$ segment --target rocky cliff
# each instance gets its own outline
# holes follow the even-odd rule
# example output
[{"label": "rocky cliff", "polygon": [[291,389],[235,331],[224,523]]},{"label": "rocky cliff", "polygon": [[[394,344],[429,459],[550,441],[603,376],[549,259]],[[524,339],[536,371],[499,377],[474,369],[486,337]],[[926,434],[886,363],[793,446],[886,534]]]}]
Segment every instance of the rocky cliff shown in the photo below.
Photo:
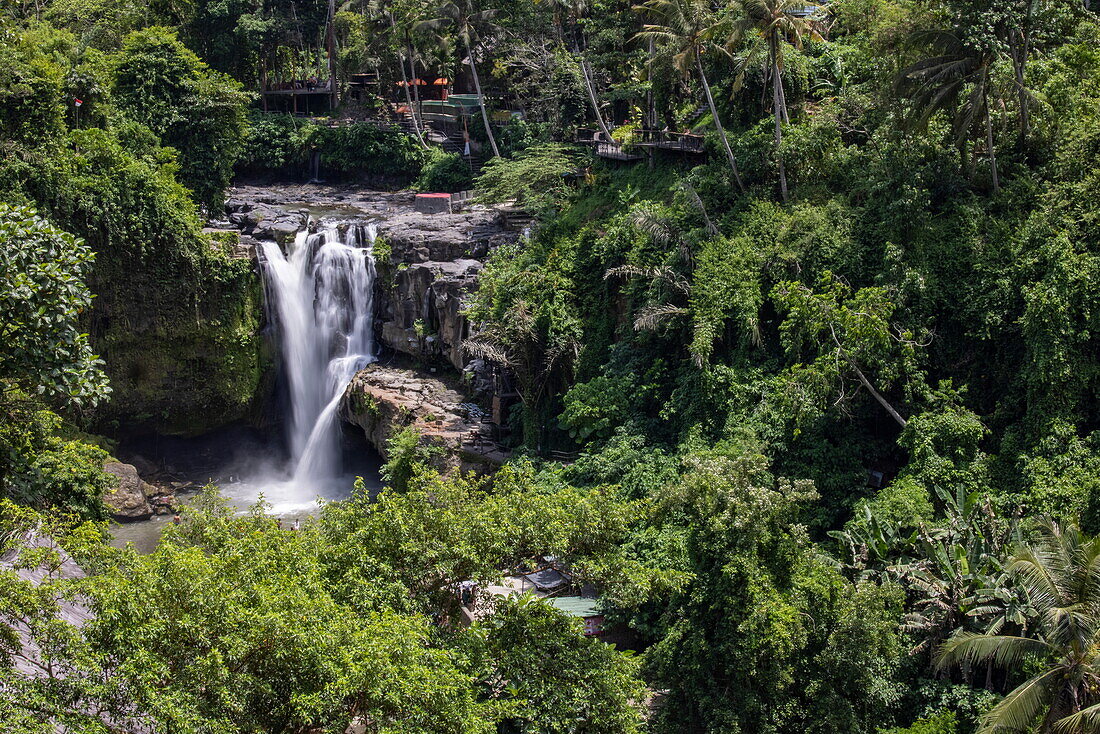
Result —
[{"label": "rocky cliff", "polygon": [[422,214],[406,209],[388,217],[378,225],[379,246],[375,248],[380,267],[378,312],[379,332],[382,342],[391,349],[425,361],[444,360],[460,371],[467,365],[462,343],[469,334],[469,326],[463,311],[467,297],[474,289],[485,258],[494,247],[516,239],[516,233],[507,230],[499,213],[491,210],[477,210],[453,214]]},{"label": "rocky cliff", "polygon": [[476,288],[477,277],[490,250],[519,237],[498,210],[477,208],[457,213],[426,214],[415,211],[412,193],[387,193],[317,185],[289,185],[274,187],[240,187],[233,189],[227,207],[227,219],[217,225],[240,231],[242,252],[252,248],[258,240],[273,239],[285,247],[301,227],[320,217],[358,217],[376,220],[378,237],[375,252],[379,274],[376,287],[376,332],[383,346],[423,362],[444,362],[461,371],[467,364],[461,345],[470,328],[462,312],[468,295]]},{"label": "rocky cliff", "polygon": [[467,402],[462,392],[454,382],[409,369],[387,367],[376,363],[359,372],[346,389],[341,408],[341,416],[345,421],[361,428],[368,442],[385,457],[389,441],[398,431],[411,426],[420,434],[422,443],[443,449],[437,461],[441,470],[459,469],[483,474],[490,472],[507,458],[507,452],[502,450],[493,442],[488,424],[482,423],[477,410]]}]

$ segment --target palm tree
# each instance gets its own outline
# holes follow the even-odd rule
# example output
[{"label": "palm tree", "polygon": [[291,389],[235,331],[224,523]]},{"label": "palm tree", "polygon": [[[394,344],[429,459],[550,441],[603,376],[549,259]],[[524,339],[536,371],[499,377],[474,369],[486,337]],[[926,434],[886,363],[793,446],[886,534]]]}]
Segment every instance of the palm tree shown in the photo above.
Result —
[{"label": "palm tree", "polygon": [[782,136],[782,124],[789,121],[789,117],[782,80],[782,72],[785,65],[783,53],[785,43],[801,49],[803,38],[807,36],[820,40],[820,36],[814,27],[811,14],[820,6],[801,0],[739,0],[734,7],[735,20],[731,42],[737,42],[745,33],[756,32],[764,39],[768,52],[768,67],[767,76],[771,79],[774,122],[775,152],[779,175],[781,199],[785,204],[789,196],[784,162],[781,152]]},{"label": "palm tree", "polygon": [[1037,615],[1032,628],[1018,635],[991,632],[984,634],[959,632],[941,647],[938,666],[983,662],[1007,668],[1020,668],[1026,659],[1038,664],[1038,671],[1010,692],[982,718],[978,733],[1033,731],[1037,721],[1040,734],[1090,732],[1100,730],[1100,538],[1089,538],[1073,525],[1063,528],[1049,521],[1044,524],[1038,545],[1022,548],[1008,563],[1008,573],[1027,595]]},{"label": "palm tree", "polygon": [[613,140],[609,127],[604,120],[594,86],[593,74],[584,57],[582,47],[583,33],[577,29],[580,17],[588,8],[588,0],[547,0],[553,11],[553,20],[559,43],[565,48],[565,24],[567,19],[571,26],[571,51],[578,61],[588,98],[593,110],[598,125],[607,140]]},{"label": "palm tree", "polygon": [[699,76],[712,117],[738,187],[743,192],[744,188],[737,164],[715,105],[710,85],[705,75],[702,59],[703,53],[719,46],[714,41],[728,35],[729,25],[727,16],[715,14],[704,0],[647,0],[644,4],[635,6],[636,10],[647,13],[659,22],[644,25],[642,31],[636,34],[635,38],[653,40],[671,47],[674,67],[686,77],[690,75],[693,67]]},{"label": "palm tree", "polygon": [[919,33],[914,40],[927,42],[936,54],[911,65],[901,71],[896,86],[901,94],[910,98],[914,105],[910,123],[923,129],[934,114],[941,110],[947,111],[951,117],[956,143],[963,150],[966,142],[980,127],[984,127],[986,148],[989,156],[992,186],[995,193],[1000,188],[994,144],[990,99],[993,94],[992,68],[997,59],[998,51],[993,47],[980,49],[967,44],[954,31],[933,31]]},{"label": "palm tree", "polygon": [[477,10],[473,0],[448,0],[436,9],[437,17],[433,19],[422,21],[415,26],[414,30],[420,29],[434,31],[449,27],[463,44],[467,52],[482,119],[494,157],[501,157],[489,120],[476,63],[474,50],[480,40],[479,29],[492,29],[491,20],[497,11],[493,9]]}]

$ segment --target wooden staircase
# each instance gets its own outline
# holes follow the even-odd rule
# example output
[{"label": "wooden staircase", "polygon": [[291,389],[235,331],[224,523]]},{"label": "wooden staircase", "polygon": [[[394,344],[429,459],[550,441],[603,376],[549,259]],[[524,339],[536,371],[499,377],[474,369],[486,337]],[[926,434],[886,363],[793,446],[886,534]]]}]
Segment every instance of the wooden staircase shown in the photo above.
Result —
[{"label": "wooden staircase", "polygon": [[[473,175],[479,175],[483,164],[482,156],[475,153],[464,155],[465,143],[464,139],[456,134],[450,135],[430,127],[424,131],[424,140],[432,145],[440,147],[444,152],[459,155],[465,160]],[[407,126],[407,132],[415,135],[414,123],[410,112],[406,112],[402,119],[402,124]]]}]

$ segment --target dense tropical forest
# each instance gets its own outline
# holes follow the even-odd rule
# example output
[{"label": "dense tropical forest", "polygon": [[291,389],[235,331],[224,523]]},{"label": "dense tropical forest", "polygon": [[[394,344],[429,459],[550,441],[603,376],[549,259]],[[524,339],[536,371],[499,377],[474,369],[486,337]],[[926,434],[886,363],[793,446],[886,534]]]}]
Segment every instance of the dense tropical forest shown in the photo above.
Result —
[{"label": "dense tropical forest", "polygon": [[[0,12],[0,654],[0,730],[5,732],[798,733],[934,734],[1100,732],[1100,7],[1083,0],[353,0],[8,0]],[[192,435],[261,421],[275,366],[255,261],[235,256],[236,236],[216,227],[233,184],[302,181],[316,175],[361,190],[464,192],[532,218],[524,237],[492,249],[462,311],[473,328],[461,348],[507,377],[517,396],[507,413],[509,459],[489,477],[442,467],[414,430],[398,431],[385,452],[380,493],[360,487],[288,529],[263,501],[242,515],[211,488],[192,497],[150,553],[110,545],[107,472],[125,434]],[[486,614],[461,624],[462,584],[488,585],[551,558],[597,594],[604,625],[624,631],[621,643],[586,634],[580,622],[533,595],[499,596]],[[426,97],[436,79],[469,100],[456,147],[433,136]]]}]

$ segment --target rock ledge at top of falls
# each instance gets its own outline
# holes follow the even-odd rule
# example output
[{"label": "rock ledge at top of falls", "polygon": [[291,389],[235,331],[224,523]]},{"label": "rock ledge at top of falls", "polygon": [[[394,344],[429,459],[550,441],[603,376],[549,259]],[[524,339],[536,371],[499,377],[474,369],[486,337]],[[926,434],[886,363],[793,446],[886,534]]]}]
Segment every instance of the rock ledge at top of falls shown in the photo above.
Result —
[{"label": "rock ledge at top of falls", "polygon": [[444,449],[437,468],[445,470],[457,469],[487,474],[505,461],[510,454],[482,436],[483,424],[464,409],[468,399],[457,387],[438,377],[409,369],[390,367],[375,363],[358,372],[345,391],[340,410],[342,419],[363,429],[367,441],[385,457],[389,441],[395,433],[408,426],[414,427],[420,434],[422,443]]},{"label": "rock ledge at top of falls", "polygon": [[484,258],[496,246],[516,240],[516,234],[503,229],[501,214],[493,209],[476,209],[455,213],[425,214],[407,210],[396,211],[378,223],[377,233],[390,246],[392,262],[410,264]]},{"label": "rock ledge at top of falls", "polygon": [[469,359],[462,345],[472,330],[464,311],[487,256],[495,247],[516,241],[520,236],[502,209],[478,206],[456,213],[427,214],[415,211],[413,192],[390,193],[366,190],[353,186],[333,186],[321,184],[280,184],[271,186],[237,185],[230,190],[226,207],[228,222],[211,222],[213,227],[231,227],[241,231],[241,245],[255,247],[257,240],[277,240],[284,248],[298,230],[316,220],[362,219],[376,221],[378,236],[385,242],[388,261],[378,263],[380,277],[376,280],[375,325],[381,345],[422,362],[464,370]]}]

